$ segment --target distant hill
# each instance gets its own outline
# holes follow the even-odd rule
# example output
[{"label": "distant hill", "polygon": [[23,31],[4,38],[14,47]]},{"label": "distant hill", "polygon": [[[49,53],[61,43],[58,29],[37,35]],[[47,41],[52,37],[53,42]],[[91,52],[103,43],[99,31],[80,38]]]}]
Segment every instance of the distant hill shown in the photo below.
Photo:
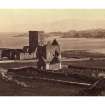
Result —
[{"label": "distant hill", "polygon": [[105,29],[93,29],[89,30],[83,30],[79,31],[73,30],[67,32],[63,32],[61,35],[62,38],[105,38]]},{"label": "distant hill", "polygon": [[25,33],[19,32],[21,33],[13,32],[0,32],[0,48],[21,48],[25,45],[28,45],[28,35]]},{"label": "distant hill", "polygon": [[[28,45],[29,41],[29,39],[28,32],[24,33],[25,32],[0,32],[0,48],[5,48],[3,47],[8,48],[22,48],[24,46]],[[67,32],[59,32],[61,31],[57,32],[53,32],[45,33],[45,37],[48,38],[48,37],[57,36],[57,37],[60,36],[62,38],[105,38],[105,29],[93,29],[89,30],[81,30],[79,31],[75,30],[71,30]]]},{"label": "distant hill", "polygon": [[[29,34],[27,31],[26,33],[22,32],[0,32],[0,48],[23,48],[23,46],[28,46],[29,44]],[[49,37],[50,35],[46,33],[45,37],[46,36]]]}]

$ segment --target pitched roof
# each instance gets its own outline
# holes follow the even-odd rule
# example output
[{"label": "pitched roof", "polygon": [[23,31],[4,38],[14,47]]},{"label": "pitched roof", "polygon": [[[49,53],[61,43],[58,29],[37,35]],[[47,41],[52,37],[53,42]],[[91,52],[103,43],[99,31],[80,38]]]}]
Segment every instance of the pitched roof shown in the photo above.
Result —
[{"label": "pitched roof", "polygon": [[57,40],[55,38],[52,43],[52,45],[59,45]]}]

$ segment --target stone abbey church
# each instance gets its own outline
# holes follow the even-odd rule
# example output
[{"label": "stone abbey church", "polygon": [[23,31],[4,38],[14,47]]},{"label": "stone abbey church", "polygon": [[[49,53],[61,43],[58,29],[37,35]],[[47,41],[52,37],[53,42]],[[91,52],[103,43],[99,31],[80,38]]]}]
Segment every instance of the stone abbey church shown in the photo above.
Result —
[{"label": "stone abbey church", "polygon": [[55,70],[59,68],[60,70],[61,66],[61,55],[60,46],[56,39],[55,39],[51,41],[47,41],[46,43],[45,38],[45,33],[42,31],[29,31],[29,45],[27,46],[23,46],[23,49],[13,49],[9,48],[11,49],[7,48],[8,49],[4,48],[0,49],[0,59],[2,60],[6,59],[7,60],[34,60],[34,59],[39,61],[39,66],[40,66],[44,65],[45,69],[52,69],[50,70],[54,69]]}]

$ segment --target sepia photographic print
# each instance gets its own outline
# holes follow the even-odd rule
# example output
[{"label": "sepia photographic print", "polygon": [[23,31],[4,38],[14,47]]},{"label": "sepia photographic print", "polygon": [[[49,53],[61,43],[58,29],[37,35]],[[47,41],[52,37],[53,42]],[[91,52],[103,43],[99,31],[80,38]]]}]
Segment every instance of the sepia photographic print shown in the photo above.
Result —
[{"label": "sepia photographic print", "polygon": [[0,9],[0,96],[105,96],[105,9]]}]

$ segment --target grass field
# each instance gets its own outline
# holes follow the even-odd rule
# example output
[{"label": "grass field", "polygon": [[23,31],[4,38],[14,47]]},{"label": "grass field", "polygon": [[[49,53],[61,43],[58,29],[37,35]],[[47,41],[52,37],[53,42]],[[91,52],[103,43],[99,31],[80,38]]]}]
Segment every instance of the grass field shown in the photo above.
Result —
[{"label": "grass field", "polygon": [[12,82],[8,82],[1,79],[0,80],[0,96],[74,96],[79,95],[79,91],[81,91],[81,90],[86,88],[82,87],[81,87],[73,85],[65,85],[57,83],[50,82],[46,81],[36,80],[32,81],[34,80],[26,80],[27,85],[28,84],[32,83],[31,84],[32,87],[27,88],[19,86]]},{"label": "grass field", "polygon": [[[30,84],[31,83],[30,87],[23,87],[11,81],[6,81],[0,78],[0,96],[78,96],[80,91],[84,90],[86,87],[79,86],[73,85],[66,85],[58,83],[51,82],[47,81],[37,80],[24,80],[26,84]],[[62,64],[73,65],[85,66],[86,68],[86,66],[93,67],[105,67],[105,60],[89,60],[85,61],[74,61],[66,62],[62,62]],[[68,57],[76,57],[81,58],[85,57],[100,58],[104,58],[105,56],[105,55],[101,54],[96,54],[84,52],[76,51],[75,52],[71,51],[71,52],[62,53],[64,54],[61,56],[65,57],[65,55]],[[0,67],[6,69],[15,67],[28,66],[32,66],[36,64],[33,62],[18,63],[14,62],[15,63],[10,63],[0,64]],[[22,79],[21,81],[23,81]]]}]

